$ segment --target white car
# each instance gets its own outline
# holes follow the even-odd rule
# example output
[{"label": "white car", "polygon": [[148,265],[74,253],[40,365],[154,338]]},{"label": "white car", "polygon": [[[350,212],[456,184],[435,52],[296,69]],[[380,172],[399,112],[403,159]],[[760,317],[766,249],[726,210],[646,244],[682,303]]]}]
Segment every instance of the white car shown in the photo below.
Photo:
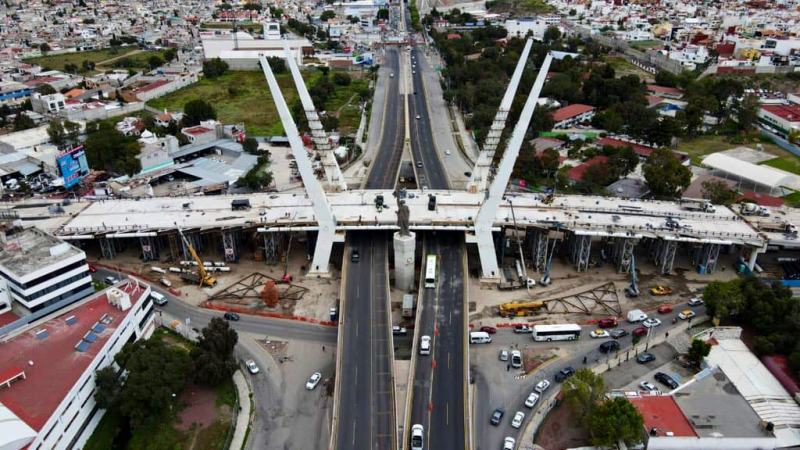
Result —
[{"label": "white car", "polygon": [[643,390],[649,391],[652,392],[659,390],[658,389],[654,384],[648,381],[644,380],[645,381],[640,382],[639,387]]},{"label": "white car", "polygon": [[608,331],[601,329],[596,329],[591,332],[590,335],[593,338],[606,338],[610,337],[610,335]]},{"label": "white car", "polygon": [[525,413],[521,411],[517,411],[513,419],[512,418],[511,426],[514,428],[519,429],[521,426],[523,422],[525,417]]},{"label": "white car", "polygon": [[411,450],[423,450],[424,430],[424,426],[420,424],[416,424],[412,426],[411,435]]},{"label": "white car", "polygon": [[536,384],[534,390],[539,393],[543,393],[545,391],[550,387],[550,383],[549,381],[545,379]]},{"label": "white car", "polygon": [[321,373],[317,372],[314,372],[308,380],[306,384],[306,389],[310,390],[314,390],[319,383],[321,379]]},{"label": "white car", "polygon": [[689,309],[685,310],[683,310],[678,316],[680,319],[685,320],[696,316],[695,312]]},{"label": "white car", "polygon": [[431,351],[431,340],[430,336],[424,334],[421,338],[420,343],[419,354],[422,355],[429,355]]},{"label": "white car", "polygon": [[644,327],[649,328],[651,328],[662,325],[660,319],[656,318],[649,318],[645,320],[642,323]]},{"label": "white car", "polygon": [[260,372],[259,368],[253,360],[246,360],[245,364],[248,370],[251,374],[256,374]]},{"label": "white car", "polygon": [[503,445],[503,450],[514,450],[516,441],[513,437],[505,437]]},{"label": "white car", "polygon": [[499,357],[500,361],[508,361],[509,359],[509,351],[504,349],[499,352]]},{"label": "white car", "polygon": [[703,305],[704,303],[703,299],[699,297],[694,297],[689,300],[688,305],[693,307]]},{"label": "white car", "polygon": [[525,406],[529,408],[533,408],[536,403],[538,402],[539,396],[536,392],[532,392],[528,397],[524,403]]},{"label": "white car", "polygon": [[422,119],[421,118],[421,117],[420,115],[416,115],[415,119],[418,120]]},{"label": "white car", "polygon": [[522,355],[520,351],[518,350],[512,350],[511,353],[511,366],[514,368],[521,368],[522,366]]}]

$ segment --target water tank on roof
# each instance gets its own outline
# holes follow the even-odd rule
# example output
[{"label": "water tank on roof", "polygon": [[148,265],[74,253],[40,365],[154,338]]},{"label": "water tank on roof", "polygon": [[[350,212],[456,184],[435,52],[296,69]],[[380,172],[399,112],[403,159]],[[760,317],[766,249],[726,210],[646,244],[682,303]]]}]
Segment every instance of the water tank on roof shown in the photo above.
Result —
[{"label": "water tank on roof", "polygon": [[61,243],[54,246],[50,247],[49,251],[51,256],[58,256],[64,254],[69,251],[70,247],[70,245],[66,243]]}]

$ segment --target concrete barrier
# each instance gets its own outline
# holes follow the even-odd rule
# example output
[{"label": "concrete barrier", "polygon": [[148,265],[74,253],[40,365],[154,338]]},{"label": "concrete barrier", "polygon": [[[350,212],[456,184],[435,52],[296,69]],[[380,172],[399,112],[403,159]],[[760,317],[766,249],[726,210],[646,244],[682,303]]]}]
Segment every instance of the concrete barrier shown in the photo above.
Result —
[{"label": "concrete barrier", "polygon": [[[419,339],[415,331],[420,329],[420,325],[423,307],[422,300],[424,296],[424,278],[421,273],[419,282],[415,322],[414,327],[414,333],[412,333],[412,354],[408,377],[406,396],[406,411],[403,422],[404,426],[403,432],[401,435],[401,445],[398,447],[404,449],[410,439],[411,409],[413,398],[413,384],[418,356],[418,345]],[[428,254],[425,246],[423,242],[422,255]],[[418,294],[423,292],[423,295]]]},{"label": "concrete barrier", "polygon": [[[341,387],[342,360],[342,353],[338,347],[343,341],[343,332],[347,318],[345,317],[346,287],[347,275],[350,263],[350,260],[345,253],[343,258],[342,269],[342,276],[340,286],[338,314],[337,350],[336,365],[336,372],[334,391],[334,400],[331,419],[331,435],[328,450],[335,450],[335,444],[338,434],[339,408],[340,408],[339,395]],[[346,250],[349,246],[349,239],[346,239],[344,247]]]}]

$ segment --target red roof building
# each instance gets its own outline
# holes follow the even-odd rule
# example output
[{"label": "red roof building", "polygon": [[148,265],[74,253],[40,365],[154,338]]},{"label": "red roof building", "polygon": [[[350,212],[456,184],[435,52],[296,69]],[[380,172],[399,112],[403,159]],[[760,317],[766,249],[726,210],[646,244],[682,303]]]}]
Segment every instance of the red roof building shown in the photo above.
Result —
[{"label": "red roof building", "polygon": [[643,417],[644,426],[652,436],[699,437],[681,409],[672,396],[664,395],[649,395],[651,396],[630,397],[628,399],[637,409]]},{"label": "red roof building", "polygon": [[553,111],[552,116],[555,123],[554,128],[567,128],[589,120],[594,116],[595,109],[593,106],[582,104],[572,104]]},{"label": "red roof building", "polygon": [[684,94],[683,91],[677,88],[661,86],[652,84],[647,84],[647,90],[654,95],[665,98],[678,99],[682,98]]},{"label": "red roof building", "polygon": [[[631,147],[637,155],[644,159],[648,158],[652,152],[656,150],[656,148],[619,139],[610,137],[604,137],[597,140],[596,144],[601,147],[606,145],[617,148]],[[683,164],[687,164],[689,157],[686,153],[672,151],[673,153]]]},{"label": "red roof building", "polygon": [[742,194],[740,201],[743,200],[755,203],[761,206],[776,208],[783,206],[785,202],[784,199],[766,194],[753,192],[751,191],[747,191]]},{"label": "red roof building", "polygon": [[573,168],[568,171],[568,177],[574,182],[578,182],[582,181],[584,175],[587,170],[592,166],[600,164],[606,164],[608,161],[608,157],[603,155],[598,155],[583,163]]}]

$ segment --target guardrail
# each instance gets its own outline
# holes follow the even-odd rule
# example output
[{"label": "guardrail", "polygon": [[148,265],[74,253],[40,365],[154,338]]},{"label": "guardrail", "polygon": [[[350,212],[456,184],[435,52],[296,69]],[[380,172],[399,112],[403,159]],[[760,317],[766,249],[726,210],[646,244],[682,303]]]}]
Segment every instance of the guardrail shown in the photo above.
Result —
[{"label": "guardrail", "polygon": [[[406,395],[406,410],[403,423],[404,427],[402,435],[402,442],[400,448],[404,449],[410,439],[410,434],[413,396],[414,388],[413,390],[416,366],[418,358],[418,343],[417,330],[420,330],[423,305],[422,300],[424,297],[424,277],[421,273],[417,293],[417,305],[415,311],[415,323],[412,336],[411,360],[409,370]],[[423,242],[422,255],[427,255],[426,245]]]},{"label": "guardrail", "polygon": [[[346,292],[347,276],[349,268],[350,259],[345,252],[343,259],[342,270],[342,281],[340,285],[338,312],[337,353],[336,362],[336,374],[334,390],[334,402],[332,410],[331,425],[331,434],[329,446],[329,450],[336,450],[335,446],[338,435],[340,401],[339,396],[341,391],[342,357],[343,353],[338,346],[344,342],[343,338],[344,328],[347,319],[345,315]],[[350,246],[347,239],[344,246],[345,250]]]}]

